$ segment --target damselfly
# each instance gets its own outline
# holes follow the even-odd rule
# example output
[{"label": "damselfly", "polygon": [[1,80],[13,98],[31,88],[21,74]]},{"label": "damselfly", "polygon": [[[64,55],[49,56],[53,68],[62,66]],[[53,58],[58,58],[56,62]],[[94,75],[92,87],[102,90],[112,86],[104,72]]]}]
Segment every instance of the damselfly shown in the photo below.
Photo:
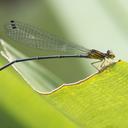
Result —
[{"label": "damselfly", "polygon": [[[108,65],[109,65],[115,57],[114,53],[108,49],[106,53],[101,52],[97,50],[93,49],[90,50],[86,48],[79,45],[75,44],[68,43],[68,42],[58,38],[56,38],[56,36],[50,34],[44,31],[40,31],[40,30],[30,25],[19,22],[16,22],[12,20],[10,23],[5,25],[5,29],[8,36],[14,40],[16,40],[19,42],[21,42],[26,45],[31,47],[40,49],[44,50],[48,50],[65,51],[63,52],[70,51],[78,51],[79,53],[80,54],[63,55],[59,55],[41,56],[36,56],[28,58],[21,59],[17,59],[8,63],[0,68],[0,70],[2,70],[6,68],[15,63],[23,62],[27,61],[38,60],[48,59],[67,58],[82,58],[97,59],[98,61],[90,63],[98,70],[99,70],[106,66],[105,64],[107,61]],[[94,65],[99,62],[101,62],[100,69]]]}]

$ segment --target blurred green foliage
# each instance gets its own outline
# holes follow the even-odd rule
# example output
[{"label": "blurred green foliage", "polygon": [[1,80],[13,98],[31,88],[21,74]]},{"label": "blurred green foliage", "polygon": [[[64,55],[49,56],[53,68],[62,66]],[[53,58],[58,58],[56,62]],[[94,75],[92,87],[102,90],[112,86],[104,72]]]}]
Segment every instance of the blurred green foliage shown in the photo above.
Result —
[{"label": "blurred green foliage", "polygon": [[6,70],[5,72],[1,72],[0,79],[4,81],[3,82],[1,85],[0,94],[0,127],[3,128],[21,128],[33,128],[49,127],[48,128],[54,127],[58,128],[61,127],[63,128],[68,127],[72,128],[77,127],[70,120],[63,115],[50,104],[50,102],[47,102],[44,96],[42,96],[35,92],[22,80],[20,76],[18,77],[17,73],[12,70]]}]

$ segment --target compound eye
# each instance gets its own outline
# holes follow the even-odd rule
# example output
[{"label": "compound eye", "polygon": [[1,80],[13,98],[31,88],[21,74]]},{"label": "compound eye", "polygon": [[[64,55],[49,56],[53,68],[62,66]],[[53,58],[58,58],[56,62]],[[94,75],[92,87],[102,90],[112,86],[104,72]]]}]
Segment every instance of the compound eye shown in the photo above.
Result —
[{"label": "compound eye", "polygon": [[108,57],[112,59],[116,57],[115,56],[114,53],[110,50],[108,50],[107,53]]},{"label": "compound eye", "polygon": [[112,54],[113,53],[110,49],[109,51],[108,49],[107,54]]}]

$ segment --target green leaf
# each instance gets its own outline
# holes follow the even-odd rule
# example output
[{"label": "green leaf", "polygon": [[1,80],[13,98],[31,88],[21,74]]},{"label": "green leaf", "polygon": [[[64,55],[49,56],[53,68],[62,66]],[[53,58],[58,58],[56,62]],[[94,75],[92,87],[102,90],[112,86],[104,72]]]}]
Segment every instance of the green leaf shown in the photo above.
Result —
[{"label": "green leaf", "polygon": [[66,115],[76,123],[80,125],[81,127],[92,128],[122,128],[128,127],[128,121],[127,123],[128,117],[128,63],[121,61],[111,66],[102,72],[94,75],[92,77],[77,84],[73,84],[69,86],[64,86],[59,89],[48,96],[49,100],[63,113]]},{"label": "green leaf", "polygon": [[74,84],[66,85],[61,86],[57,91],[56,89],[53,93],[46,95],[40,95],[36,93],[28,86],[27,87],[25,82],[11,70],[7,70],[0,73],[0,79],[3,83],[0,87],[0,127],[5,128],[9,126],[13,127],[29,127],[38,128],[45,127],[49,128],[54,127],[59,128],[59,127],[63,128],[67,127],[72,128],[78,127],[95,128],[113,128],[118,127],[127,128],[128,126],[127,119],[128,121],[128,101],[127,103],[128,95],[128,63],[120,61],[104,70],[103,72],[95,74],[89,78]]}]

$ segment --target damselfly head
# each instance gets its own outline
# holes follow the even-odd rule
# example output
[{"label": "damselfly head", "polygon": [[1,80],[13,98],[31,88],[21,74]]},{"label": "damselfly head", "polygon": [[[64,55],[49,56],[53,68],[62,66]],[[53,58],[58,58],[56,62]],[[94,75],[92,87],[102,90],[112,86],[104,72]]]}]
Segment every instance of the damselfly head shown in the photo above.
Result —
[{"label": "damselfly head", "polygon": [[106,56],[107,55],[106,57],[111,59],[115,58],[115,54],[110,50],[107,50]]}]

